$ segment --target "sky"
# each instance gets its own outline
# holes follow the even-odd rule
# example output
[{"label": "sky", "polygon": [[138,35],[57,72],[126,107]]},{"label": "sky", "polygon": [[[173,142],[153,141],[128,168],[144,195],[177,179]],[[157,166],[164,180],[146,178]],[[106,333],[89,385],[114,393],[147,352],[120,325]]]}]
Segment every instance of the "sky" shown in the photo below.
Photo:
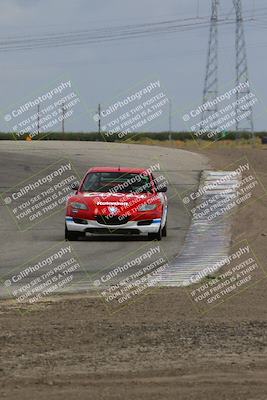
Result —
[{"label": "sky", "polygon": [[[71,81],[79,95],[81,103],[66,123],[65,129],[69,131],[95,131],[96,124],[92,115],[98,104],[109,104],[122,93],[128,94],[135,88],[140,87],[140,82],[148,82],[153,78],[159,79],[172,103],[172,130],[187,130],[182,117],[185,113],[201,104],[203,89],[209,32],[207,27],[183,32],[175,32],[154,36],[96,43],[88,43],[65,47],[37,48],[29,50],[0,51],[1,83],[2,95],[0,99],[0,131],[8,131],[11,126],[2,118],[14,105],[24,104],[26,100],[61,81],[63,77]],[[13,38],[33,37],[58,33],[158,22],[175,19],[197,18],[201,19],[210,15],[210,0],[141,0],[55,0],[0,0],[0,44]],[[258,101],[254,109],[254,122],[255,130],[266,130],[267,120],[267,93],[266,89],[267,51],[266,29],[267,8],[265,0],[243,0],[244,14],[252,20],[254,9],[254,20],[244,22],[247,48],[250,86]],[[235,24],[219,26],[219,81],[220,93],[235,86]],[[222,17],[234,18],[232,0],[221,0],[219,13]],[[155,123],[147,126],[147,130],[168,130],[169,122],[167,114]]]}]

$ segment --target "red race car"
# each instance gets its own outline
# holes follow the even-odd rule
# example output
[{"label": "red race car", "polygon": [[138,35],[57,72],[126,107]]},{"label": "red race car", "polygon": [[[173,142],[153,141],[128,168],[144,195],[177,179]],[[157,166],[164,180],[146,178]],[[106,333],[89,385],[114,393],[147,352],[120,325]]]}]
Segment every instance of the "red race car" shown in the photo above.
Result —
[{"label": "red race car", "polygon": [[162,177],[155,178],[149,169],[144,169],[112,167],[96,167],[89,169],[79,186],[73,186],[72,189],[75,190],[75,194],[69,197],[67,201],[65,228],[65,240],[76,240],[87,233],[96,234],[115,234],[120,235],[125,234],[132,235],[147,234],[149,238],[158,240],[167,235],[167,212],[168,210],[166,193],[167,189],[166,183],[162,181]]}]

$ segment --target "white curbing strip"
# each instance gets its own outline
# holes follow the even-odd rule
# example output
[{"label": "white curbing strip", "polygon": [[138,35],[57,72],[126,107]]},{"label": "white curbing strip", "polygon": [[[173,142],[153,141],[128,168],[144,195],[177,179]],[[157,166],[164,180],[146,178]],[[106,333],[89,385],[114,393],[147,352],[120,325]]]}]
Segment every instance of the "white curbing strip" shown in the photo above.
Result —
[{"label": "white curbing strip", "polygon": [[[217,264],[222,258],[227,257],[231,242],[231,218],[226,218],[229,214],[229,211],[223,213],[222,217],[211,220],[208,219],[211,214],[211,209],[207,214],[199,217],[194,215],[181,252],[166,268],[162,273],[157,275],[157,286],[187,286],[195,282],[194,278],[202,271]],[[237,189],[242,179],[242,174],[236,174],[232,171],[203,171],[200,180],[199,190],[208,185],[216,184],[216,188],[208,188],[202,196],[198,199],[194,205],[195,207],[203,202],[207,201],[211,204],[216,201],[216,196],[220,197],[223,204],[215,210],[222,211],[226,204],[232,202],[233,197],[237,198],[238,194]],[[222,183],[217,181],[222,179]]]}]

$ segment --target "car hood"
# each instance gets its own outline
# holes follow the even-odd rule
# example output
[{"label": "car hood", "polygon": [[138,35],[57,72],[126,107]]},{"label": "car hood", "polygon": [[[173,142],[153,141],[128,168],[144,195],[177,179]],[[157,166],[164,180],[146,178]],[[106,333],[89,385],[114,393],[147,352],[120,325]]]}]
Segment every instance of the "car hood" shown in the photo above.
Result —
[{"label": "car hood", "polygon": [[76,200],[80,199],[81,200],[88,205],[93,204],[96,206],[120,205],[125,206],[130,205],[134,201],[143,202],[156,196],[155,194],[149,193],[133,194],[135,193],[110,193],[88,192],[83,192],[73,196]]},{"label": "car hood", "polygon": [[160,205],[161,203],[159,196],[157,194],[147,193],[138,194],[130,193],[106,193],[92,192],[88,193],[82,192],[84,193],[79,193],[69,198],[68,203],[75,202],[81,202],[86,204],[88,208],[87,210],[69,210],[70,214],[74,213],[81,218],[92,218],[97,215],[108,215],[112,214],[117,215],[136,215],[140,206],[144,204],[156,204]]}]

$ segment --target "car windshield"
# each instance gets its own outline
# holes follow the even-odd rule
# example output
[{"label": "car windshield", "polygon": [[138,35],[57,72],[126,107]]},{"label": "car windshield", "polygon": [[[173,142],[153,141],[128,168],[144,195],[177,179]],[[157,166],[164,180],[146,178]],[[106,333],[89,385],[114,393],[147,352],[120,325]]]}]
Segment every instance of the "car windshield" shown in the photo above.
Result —
[{"label": "car windshield", "polygon": [[147,192],[152,193],[151,181],[149,176],[144,174],[133,173],[111,172],[92,172],[87,175],[82,186],[81,191],[84,192],[100,192],[123,193],[145,193]]}]

